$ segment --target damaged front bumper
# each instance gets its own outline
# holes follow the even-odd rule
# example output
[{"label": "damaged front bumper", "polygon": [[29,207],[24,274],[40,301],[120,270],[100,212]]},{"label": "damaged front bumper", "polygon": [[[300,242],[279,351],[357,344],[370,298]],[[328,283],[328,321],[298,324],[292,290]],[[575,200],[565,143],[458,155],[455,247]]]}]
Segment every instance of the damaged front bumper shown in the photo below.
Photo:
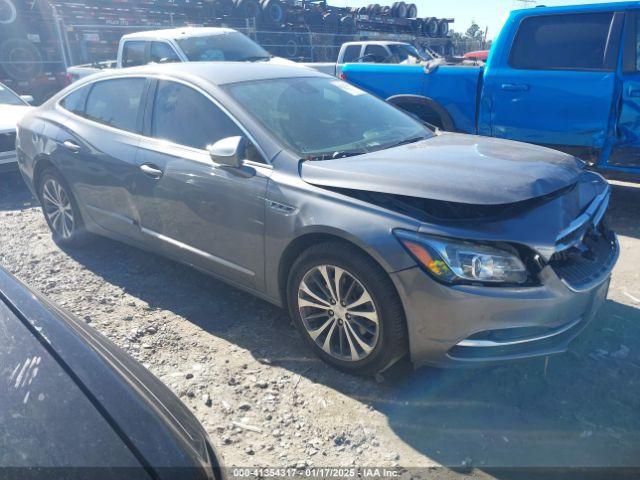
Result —
[{"label": "damaged front bumper", "polygon": [[592,276],[588,284],[575,289],[563,276],[561,268],[548,263],[540,273],[541,286],[509,288],[466,285],[447,286],[434,281],[421,268],[417,267],[393,273],[392,278],[403,301],[409,332],[411,358],[415,366],[460,367],[479,366],[563,352],[593,317],[607,296],[610,275],[619,253],[618,239],[612,234],[601,241],[608,250],[602,258],[596,279]]}]

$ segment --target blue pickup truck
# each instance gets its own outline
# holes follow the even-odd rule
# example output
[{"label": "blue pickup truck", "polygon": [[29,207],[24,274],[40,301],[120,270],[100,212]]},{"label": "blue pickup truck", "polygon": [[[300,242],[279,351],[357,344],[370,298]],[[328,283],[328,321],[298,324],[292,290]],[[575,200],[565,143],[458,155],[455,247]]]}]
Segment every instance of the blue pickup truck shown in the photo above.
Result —
[{"label": "blue pickup truck", "polygon": [[351,83],[391,102],[442,129],[510,139],[549,146],[578,156],[600,168],[640,174],[640,1],[558,7],[540,7],[513,11],[494,44],[485,67],[419,65],[349,64],[343,68],[344,78]]}]

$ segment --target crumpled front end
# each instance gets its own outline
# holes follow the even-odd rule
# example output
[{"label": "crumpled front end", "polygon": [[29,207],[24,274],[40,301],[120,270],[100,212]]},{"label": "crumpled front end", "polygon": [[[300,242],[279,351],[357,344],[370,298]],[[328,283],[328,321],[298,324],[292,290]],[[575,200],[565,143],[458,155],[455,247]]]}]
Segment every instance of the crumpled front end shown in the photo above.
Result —
[{"label": "crumpled front end", "polygon": [[615,234],[607,228],[606,215],[610,194],[610,186],[598,175],[586,171],[580,183],[564,194],[515,217],[501,220],[443,225],[423,225],[420,230],[427,234],[483,242],[505,242],[516,246],[531,275],[532,281],[525,285],[491,285],[469,282],[448,285],[435,279],[419,266],[392,274],[392,278],[404,303],[409,332],[411,357],[415,365],[452,366],[477,366],[562,352],[594,316],[607,295],[610,276],[619,254],[619,247]]}]

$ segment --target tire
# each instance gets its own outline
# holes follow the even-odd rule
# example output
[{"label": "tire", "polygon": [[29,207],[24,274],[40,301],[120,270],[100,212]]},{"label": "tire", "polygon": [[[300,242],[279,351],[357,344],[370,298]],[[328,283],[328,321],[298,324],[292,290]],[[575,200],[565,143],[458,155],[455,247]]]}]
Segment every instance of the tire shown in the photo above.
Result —
[{"label": "tire", "polygon": [[14,23],[17,17],[17,10],[12,0],[0,0],[0,25],[8,25]]},{"label": "tire", "polygon": [[435,37],[437,34],[438,26],[438,22],[436,18],[435,17],[431,17],[429,18],[425,18],[423,22],[423,24],[424,34],[430,37]]},{"label": "tire", "polygon": [[317,10],[305,10],[304,15],[306,24],[313,29],[317,28],[322,27],[323,23],[323,16],[321,11]]},{"label": "tire", "polygon": [[[405,354],[408,349],[406,323],[400,299],[388,275],[378,264],[351,245],[338,241],[319,244],[311,247],[300,255],[290,270],[287,285],[287,300],[290,316],[304,340],[322,360],[340,370],[356,375],[373,375],[386,369]],[[326,296],[328,292],[320,290],[314,279],[322,278],[322,266],[328,266],[326,270],[331,282],[335,281],[336,267],[344,272],[340,276],[340,293],[347,304],[365,301],[348,310],[338,299],[332,311],[329,302],[321,309],[300,303],[309,301],[318,302],[303,289],[319,292]],[[319,332],[314,338],[309,330]],[[329,312],[333,313],[332,320],[328,318]],[[356,313],[367,313],[367,318]],[[327,315],[326,321],[322,315]],[[332,283],[332,297],[334,287]]]},{"label": "tire", "polygon": [[386,5],[382,7],[380,14],[384,16],[386,16],[390,15],[391,9],[391,7],[387,5]]},{"label": "tire", "polygon": [[418,10],[416,4],[411,3],[407,7],[407,18],[409,18],[413,19],[417,18]]},{"label": "tire", "polygon": [[396,13],[398,18],[406,18],[407,16],[407,5],[405,2],[401,1],[402,2],[398,2],[397,7]]},{"label": "tire", "polygon": [[[37,187],[37,193],[45,219],[52,233],[54,241],[61,245],[76,247],[80,247],[87,244],[91,236],[87,231],[77,203],[67,183],[57,170],[50,168],[46,168],[39,177]],[[58,212],[57,217],[52,213],[56,208],[52,200],[56,200],[65,207],[65,214],[60,213],[60,208],[57,208]],[[69,215],[71,215],[71,220],[69,223]]]},{"label": "tire", "polygon": [[350,35],[354,33],[356,29],[356,25],[353,17],[349,15],[345,16],[341,18],[340,32],[344,34]]},{"label": "tire", "polygon": [[323,16],[323,27],[326,32],[334,32],[332,33],[338,32],[341,22],[341,16],[334,12],[329,12]]},{"label": "tire", "polygon": [[284,9],[282,3],[278,0],[263,0],[261,5],[263,13],[263,17],[267,22],[272,23],[278,24],[283,22],[285,18],[285,14]]},{"label": "tire", "polygon": [[445,37],[448,35],[449,29],[449,23],[445,20],[443,19],[438,21],[437,26],[437,36],[440,37]]},{"label": "tire", "polygon": [[43,58],[41,52],[34,44],[27,40],[17,37],[12,37],[3,42],[0,46],[0,63],[8,76],[12,79],[18,81],[28,81],[41,74],[44,70]]}]

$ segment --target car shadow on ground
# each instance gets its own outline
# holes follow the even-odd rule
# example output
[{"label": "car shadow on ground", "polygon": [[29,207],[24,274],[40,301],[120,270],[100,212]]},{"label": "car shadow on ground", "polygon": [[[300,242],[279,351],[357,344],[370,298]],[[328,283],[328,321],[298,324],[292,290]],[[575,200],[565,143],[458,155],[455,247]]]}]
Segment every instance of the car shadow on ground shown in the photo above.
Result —
[{"label": "car shadow on ground", "polygon": [[105,239],[97,239],[94,248],[68,251],[69,255],[101,277],[147,303],[151,308],[171,311],[210,333],[250,351],[255,358],[267,358],[272,363],[372,406],[387,417],[389,426],[404,442],[433,461],[452,468],[528,466],[575,466],[640,465],[640,326],[640,310],[608,300],[597,317],[563,355],[542,359],[477,370],[459,370],[411,369],[405,361],[387,372],[383,383],[342,374],[323,364],[307,349],[282,310],[203,274],[155,255]]},{"label": "car shadow on ground", "polygon": [[35,206],[37,202],[34,198],[24,183],[23,179],[18,171],[9,171],[0,173],[0,211],[18,211]]},{"label": "car shadow on ground", "polygon": [[[338,391],[372,407],[383,414],[394,433],[417,452],[453,470],[475,467],[499,478],[516,478],[522,471],[495,473],[490,467],[531,466],[639,466],[640,459],[640,310],[609,300],[566,354],[551,357],[547,363],[541,359],[479,370],[447,371],[422,368],[415,371],[404,361],[386,373],[384,382],[341,374],[318,360],[306,347],[281,309],[192,269],[147,252],[109,240],[97,238],[89,248],[65,251],[68,255],[106,281],[147,303],[150,308],[170,311],[216,336],[250,351],[255,358],[267,358],[274,364]],[[614,189],[614,221],[622,229],[639,224],[633,205],[615,206],[619,199],[639,205],[637,189]],[[30,197],[26,188],[10,200],[0,198],[0,210],[23,209]]]}]

